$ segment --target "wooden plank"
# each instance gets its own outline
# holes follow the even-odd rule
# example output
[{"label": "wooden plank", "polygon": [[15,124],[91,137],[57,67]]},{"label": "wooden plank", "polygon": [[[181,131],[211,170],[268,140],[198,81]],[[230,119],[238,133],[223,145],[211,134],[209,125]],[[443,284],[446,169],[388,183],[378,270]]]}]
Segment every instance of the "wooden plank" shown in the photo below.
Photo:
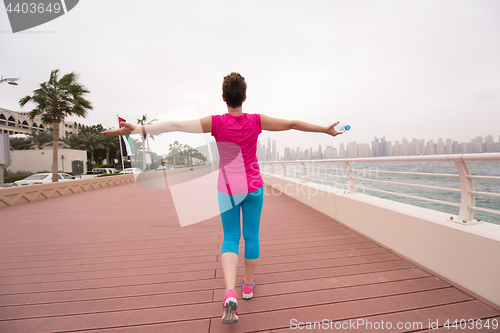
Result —
[{"label": "wooden plank", "polygon": [[[255,298],[259,298],[269,296],[292,294],[311,291],[328,290],[357,286],[382,284],[390,282],[415,279],[428,278],[430,283],[438,280],[432,277],[426,272],[419,268],[411,268],[409,269],[377,272],[375,273],[356,274],[344,276],[307,279],[285,282],[259,283],[260,282],[256,277]],[[215,290],[214,297],[214,301],[222,301],[225,295],[225,288],[220,288]],[[241,296],[241,284],[239,284],[236,290]],[[442,287],[449,287],[448,283],[442,283],[438,284]]]},{"label": "wooden plank", "polygon": [[205,291],[199,291],[178,293],[145,295],[132,297],[118,297],[78,301],[37,304],[38,305],[4,306],[1,307],[0,316],[0,321],[4,320],[23,319],[44,317],[63,316],[96,313],[101,313],[113,311],[120,311],[151,308],[169,306],[178,306],[212,302],[213,290],[207,290]]},{"label": "wooden plank", "polygon": [[[492,317],[496,311],[480,302],[474,300],[465,302],[401,312],[378,316],[368,317],[352,318],[348,320],[330,322],[330,318],[326,318],[327,325],[322,324],[325,331],[339,331],[348,333],[361,332],[437,332],[441,333],[446,332],[487,332],[491,333],[496,332],[500,329],[499,325],[496,331],[492,325],[492,320],[497,319],[500,324],[500,317]],[[485,327],[470,329],[451,328],[442,327],[449,319],[452,323],[456,318],[459,321],[464,318],[474,318],[474,324],[478,326],[485,322],[486,318],[490,318],[490,329]],[[273,332],[285,333],[286,332],[296,332],[298,324],[294,322],[293,325],[280,329],[273,330]],[[482,318],[480,323],[476,320]],[[241,332],[245,330],[235,330]]]},{"label": "wooden plank", "polygon": [[[326,304],[313,306],[303,306],[299,308],[291,308],[279,310],[265,311],[257,312],[246,314],[246,303],[242,303],[238,326],[235,330],[237,332],[257,332],[263,330],[274,330],[282,328],[289,328],[293,320],[300,322],[320,322],[326,318],[333,321],[347,320],[350,318],[359,318],[402,311],[408,311],[430,307],[463,302],[471,299],[471,298],[453,288],[435,290],[392,296],[368,299],[346,302],[334,302]],[[232,332],[233,330],[225,325],[212,319],[211,332]],[[248,304],[254,301],[250,300]]]},{"label": "wooden plank", "polygon": [[87,314],[85,313],[69,316],[60,316],[52,317],[32,318],[20,320],[10,320],[0,322],[0,330],[4,332],[29,333],[54,332],[60,332],[80,330],[100,330],[121,327],[145,325],[160,324],[171,322],[190,321],[219,317],[222,313],[222,308],[220,303],[207,303],[199,304],[170,307],[160,307],[144,309],[138,309],[123,311],[113,311]]},{"label": "wooden plank", "polygon": [[0,295],[8,295],[18,293],[28,293],[71,290],[80,289],[89,289],[113,287],[126,287],[132,285],[155,283],[177,282],[213,278],[214,274],[214,270],[201,270],[198,271],[174,273],[156,274],[143,275],[119,277],[113,277],[97,279],[93,278],[85,280],[83,279],[78,280],[58,281],[43,282],[19,284],[0,285]]},{"label": "wooden plank", "polygon": [[[390,253],[382,253],[384,254],[369,255],[356,257],[340,258],[325,260],[312,260],[280,264],[266,265],[259,265],[258,270],[258,274],[268,273],[272,273],[290,271],[297,271],[329,267],[333,267],[365,264],[389,261],[400,260],[400,257]],[[237,272],[237,276],[243,276],[244,272],[244,268],[238,268]],[[222,269],[217,269],[217,277],[223,277]]]}]

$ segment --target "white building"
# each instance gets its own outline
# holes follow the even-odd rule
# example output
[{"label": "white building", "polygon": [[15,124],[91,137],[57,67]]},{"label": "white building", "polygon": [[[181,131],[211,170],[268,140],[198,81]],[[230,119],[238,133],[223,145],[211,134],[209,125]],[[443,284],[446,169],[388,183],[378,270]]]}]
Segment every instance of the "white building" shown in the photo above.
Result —
[{"label": "white building", "polygon": [[[52,128],[43,125],[40,117],[35,117],[34,121],[30,121],[29,116],[29,112],[21,112],[13,111],[2,108],[0,108],[0,133],[8,133],[9,135],[20,134],[30,134],[32,130],[39,132],[47,132],[52,133]],[[68,120],[67,120],[60,123],[60,138],[66,138],[71,134],[79,132],[80,128],[85,127],[83,124]]]}]

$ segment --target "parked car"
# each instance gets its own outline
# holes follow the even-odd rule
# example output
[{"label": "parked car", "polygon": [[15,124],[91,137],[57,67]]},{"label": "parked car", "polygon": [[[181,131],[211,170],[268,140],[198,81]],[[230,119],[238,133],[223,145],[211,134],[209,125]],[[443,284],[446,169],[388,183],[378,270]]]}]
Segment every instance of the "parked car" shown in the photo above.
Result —
[{"label": "parked car", "polygon": [[[25,178],[21,180],[15,181],[13,185],[16,186],[22,186],[27,185],[38,184],[51,183],[52,181],[52,173],[37,173],[39,174],[34,174]],[[62,181],[73,180],[76,178],[74,176],[64,173],[58,173],[58,181]]]},{"label": "parked car", "polygon": [[97,174],[107,174],[118,173],[118,170],[114,168],[94,168],[93,170],[92,168],[92,173]]},{"label": "parked car", "polygon": [[160,166],[155,170],[166,170],[171,169],[174,167],[170,165],[166,165],[164,166]]},{"label": "parked car", "polygon": [[126,174],[141,173],[142,171],[138,168],[126,168],[126,169],[120,172],[121,173]]}]

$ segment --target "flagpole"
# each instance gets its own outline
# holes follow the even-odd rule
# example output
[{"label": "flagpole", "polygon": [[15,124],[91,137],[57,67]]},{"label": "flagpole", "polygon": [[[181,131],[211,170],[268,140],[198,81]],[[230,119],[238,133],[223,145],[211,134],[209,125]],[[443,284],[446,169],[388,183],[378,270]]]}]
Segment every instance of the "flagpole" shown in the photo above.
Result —
[{"label": "flagpole", "polygon": [[[125,170],[124,165],[123,153],[121,140],[121,136],[119,136],[120,150],[122,165],[122,171]],[[119,117],[118,114],[116,114],[119,125],[119,129],[120,127]]]}]

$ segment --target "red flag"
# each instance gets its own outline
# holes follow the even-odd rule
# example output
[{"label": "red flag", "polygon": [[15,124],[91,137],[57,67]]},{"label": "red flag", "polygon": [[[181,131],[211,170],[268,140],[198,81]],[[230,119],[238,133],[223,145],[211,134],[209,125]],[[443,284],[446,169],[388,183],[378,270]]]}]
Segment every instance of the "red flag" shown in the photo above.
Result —
[{"label": "red flag", "polygon": [[123,122],[124,122],[125,124],[126,120],[120,117],[118,117],[119,122],[119,126],[120,128],[125,127],[120,124]]}]

